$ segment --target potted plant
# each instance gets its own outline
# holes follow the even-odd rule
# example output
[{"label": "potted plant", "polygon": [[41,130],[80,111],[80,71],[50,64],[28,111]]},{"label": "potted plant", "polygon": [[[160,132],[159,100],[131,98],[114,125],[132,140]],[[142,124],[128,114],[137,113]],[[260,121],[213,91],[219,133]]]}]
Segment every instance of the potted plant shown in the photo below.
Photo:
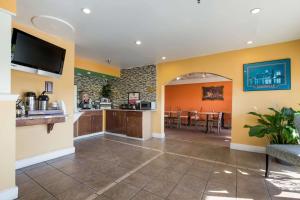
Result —
[{"label": "potted plant", "polygon": [[284,107],[280,110],[276,110],[273,108],[268,108],[274,113],[270,114],[260,114],[256,112],[249,112],[248,114],[258,117],[258,124],[253,126],[249,125],[245,125],[244,127],[249,129],[249,136],[254,137],[252,136],[261,138],[266,137],[268,138],[270,144],[299,144],[299,134],[295,127],[294,119],[296,114],[298,120],[298,113],[291,108]]},{"label": "potted plant", "polygon": [[[260,114],[256,112],[249,112],[248,114],[258,117],[257,122],[259,123],[253,126],[249,125],[245,125],[244,128],[249,128],[249,137],[256,137],[260,138],[267,137],[269,144],[299,144],[299,133],[295,126],[299,127],[300,123],[300,113],[290,108],[283,107],[280,111],[273,108],[269,108],[270,111],[272,111],[272,114]],[[287,164],[280,161],[278,161],[283,164]]]},{"label": "potted plant", "polygon": [[112,86],[108,83],[102,87],[101,96],[104,98],[110,99],[111,97],[112,92],[111,87]]}]

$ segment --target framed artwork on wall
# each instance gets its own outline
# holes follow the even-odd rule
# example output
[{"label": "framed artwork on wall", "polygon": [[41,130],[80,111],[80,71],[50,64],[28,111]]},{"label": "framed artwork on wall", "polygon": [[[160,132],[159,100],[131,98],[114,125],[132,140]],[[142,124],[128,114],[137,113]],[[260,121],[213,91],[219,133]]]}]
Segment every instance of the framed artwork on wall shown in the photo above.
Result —
[{"label": "framed artwork on wall", "polygon": [[218,86],[214,87],[202,87],[202,92],[203,92],[202,96],[202,100],[224,100],[223,92],[224,88],[224,86]]},{"label": "framed artwork on wall", "polygon": [[131,104],[136,104],[136,101],[140,100],[140,93],[138,92],[131,92],[129,93],[128,94],[128,103]]},{"label": "framed artwork on wall", "polygon": [[256,91],[279,90],[291,90],[291,59],[280,59],[282,60],[277,60],[262,62],[248,64],[244,64],[243,72],[244,74],[244,91]]}]

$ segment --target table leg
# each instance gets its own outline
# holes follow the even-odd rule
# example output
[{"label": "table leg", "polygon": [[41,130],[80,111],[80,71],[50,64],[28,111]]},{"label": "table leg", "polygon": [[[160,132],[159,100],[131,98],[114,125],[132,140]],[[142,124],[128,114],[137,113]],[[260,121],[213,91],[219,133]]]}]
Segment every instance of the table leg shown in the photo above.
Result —
[{"label": "table leg", "polygon": [[208,123],[209,115],[206,115],[206,131],[204,132],[208,133],[208,126],[209,124]]}]

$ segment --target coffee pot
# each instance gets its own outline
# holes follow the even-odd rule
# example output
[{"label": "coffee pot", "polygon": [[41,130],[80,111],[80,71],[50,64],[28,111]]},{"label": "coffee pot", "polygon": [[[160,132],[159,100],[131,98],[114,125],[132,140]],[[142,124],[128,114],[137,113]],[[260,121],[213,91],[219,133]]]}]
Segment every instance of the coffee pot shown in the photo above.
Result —
[{"label": "coffee pot", "polygon": [[41,110],[47,110],[48,108],[49,97],[45,94],[46,92],[45,90],[38,98],[38,109]]}]

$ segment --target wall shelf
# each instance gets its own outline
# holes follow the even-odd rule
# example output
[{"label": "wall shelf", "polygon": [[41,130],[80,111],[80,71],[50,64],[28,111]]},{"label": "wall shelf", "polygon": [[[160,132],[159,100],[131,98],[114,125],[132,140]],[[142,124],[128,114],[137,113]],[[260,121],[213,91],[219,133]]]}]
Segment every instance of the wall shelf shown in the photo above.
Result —
[{"label": "wall shelf", "polygon": [[53,130],[54,124],[58,123],[62,123],[66,121],[66,116],[64,115],[58,115],[52,116],[46,115],[48,116],[42,115],[40,116],[22,117],[16,119],[16,127],[30,126],[37,125],[43,125],[43,124],[47,125],[47,132],[48,134]]}]

